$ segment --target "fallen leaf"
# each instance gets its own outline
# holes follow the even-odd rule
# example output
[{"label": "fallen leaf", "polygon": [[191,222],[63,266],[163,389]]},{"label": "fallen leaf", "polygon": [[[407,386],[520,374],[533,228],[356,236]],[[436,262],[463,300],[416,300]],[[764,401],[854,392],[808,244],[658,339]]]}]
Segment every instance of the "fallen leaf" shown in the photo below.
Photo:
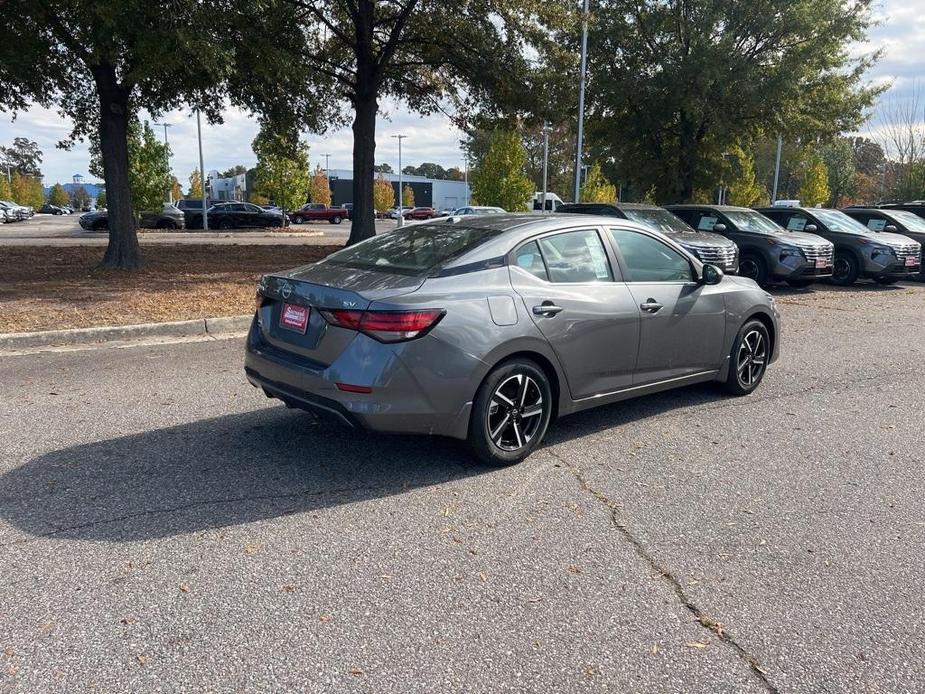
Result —
[{"label": "fallen leaf", "polygon": [[259,551],[261,545],[257,544],[247,544],[244,549],[245,554],[252,555]]},{"label": "fallen leaf", "polygon": [[541,602],[543,598],[539,597],[535,597],[537,598],[529,598],[528,601],[530,603],[537,603]]},{"label": "fallen leaf", "polygon": [[479,576],[482,581],[483,582],[487,582],[488,579],[486,574],[485,572],[481,572],[480,571]]},{"label": "fallen leaf", "polygon": [[281,589],[283,592],[290,593],[294,592],[295,590],[294,586],[290,585],[286,584],[288,585],[283,585]]},{"label": "fallen leaf", "polygon": [[333,619],[330,615],[323,614],[319,616],[319,621],[324,622],[329,622]]},{"label": "fallen leaf", "polygon": [[191,591],[191,587],[187,584],[182,582],[179,586],[179,590],[184,593],[188,593]]},{"label": "fallen leaf", "polygon": [[13,648],[8,647],[3,651],[6,656],[11,658],[15,656],[16,654]]},{"label": "fallen leaf", "polygon": [[709,644],[697,641],[693,641],[691,642],[687,642],[686,645],[691,648],[703,649],[708,647]]},{"label": "fallen leaf", "polygon": [[350,669],[350,674],[358,676],[364,675],[364,671],[360,668],[356,667]]},{"label": "fallen leaf", "polygon": [[142,665],[145,665],[147,660],[146,656],[140,654],[136,656],[136,658],[137,662]]},{"label": "fallen leaf", "polygon": [[120,622],[124,625],[128,625],[136,623],[138,621],[136,617],[132,616],[130,617],[126,617],[121,619]]},{"label": "fallen leaf", "polygon": [[654,655],[658,653],[659,651],[659,649],[658,644],[653,644],[652,648],[651,649],[651,653]]},{"label": "fallen leaf", "polygon": [[568,571],[573,574],[577,575],[582,573],[582,569],[578,566],[576,565],[569,565],[568,567]]}]

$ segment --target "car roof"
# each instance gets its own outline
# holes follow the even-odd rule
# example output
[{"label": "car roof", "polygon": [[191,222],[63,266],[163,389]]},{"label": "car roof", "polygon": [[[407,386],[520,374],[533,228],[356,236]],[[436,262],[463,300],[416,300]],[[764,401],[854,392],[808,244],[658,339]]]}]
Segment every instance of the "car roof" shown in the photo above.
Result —
[{"label": "car roof", "polygon": [[[665,208],[671,210],[701,210],[705,209],[714,210],[722,212],[743,212],[758,211],[747,207],[727,205],[699,204],[687,203],[689,204],[680,204],[666,205]],[[776,208],[779,209],[790,209],[788,208]]]},{"label": "car roof", "polygon": [[614,202],[602,202],[598,203],[590,202],[584,202],[582,203],[566,203],[560,206],[559,209],[566,208],[610,207],[620,210],[625,209],[643,209],[647,210],[658,209],[664,209],[657,205],[646,203]]}]

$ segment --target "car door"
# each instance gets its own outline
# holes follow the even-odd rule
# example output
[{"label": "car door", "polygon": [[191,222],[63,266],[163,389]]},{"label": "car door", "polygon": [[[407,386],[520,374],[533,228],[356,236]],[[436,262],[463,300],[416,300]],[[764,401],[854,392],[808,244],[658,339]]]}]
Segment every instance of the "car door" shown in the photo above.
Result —
[{"label": "car door", "polygon": [[726,324],[724,295],[717,285],[704,285],[697,281],[692,263],[687,256],[653,235],[634,229],[611,227],[609,233],[617,252],[622,272],[640,319],[640,340],[634,380],[634,385],[642,385],[719,369],[724,358],[723,350]]},{"label": "car door", "polygon": [[608,254],[599,229],[588,227],[545,235],[525,243],[513,252],[510,263],[511,284],[523,300],[527,312],[557,355],[573,399],[579,399],[631,387],[639,339],[639,313],[626,286],[613,271],[613,259]]}]

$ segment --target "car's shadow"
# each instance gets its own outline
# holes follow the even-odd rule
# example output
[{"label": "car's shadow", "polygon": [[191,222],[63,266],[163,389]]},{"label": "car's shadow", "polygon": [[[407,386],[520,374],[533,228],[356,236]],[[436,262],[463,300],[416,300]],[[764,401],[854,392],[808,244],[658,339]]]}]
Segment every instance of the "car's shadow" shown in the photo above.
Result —
[{"label": "car's shadow", "polygon": [[[318,421],[299,411],[278,407],[205,420],[50,452],[0,476],[0,517],[30,535],[110,542],[139,541],[235,525],[395,495],[476,475],[489,475],[497,470],[476,463],[463,442],[433,437],[394,436],[369,434]],[[546,445],[553,445],[605,429],[618,436],[621,425],[667,411],[704,404],[723,397],[717,389],[707,384],[604,407],[558,420],[547,433]]]}]

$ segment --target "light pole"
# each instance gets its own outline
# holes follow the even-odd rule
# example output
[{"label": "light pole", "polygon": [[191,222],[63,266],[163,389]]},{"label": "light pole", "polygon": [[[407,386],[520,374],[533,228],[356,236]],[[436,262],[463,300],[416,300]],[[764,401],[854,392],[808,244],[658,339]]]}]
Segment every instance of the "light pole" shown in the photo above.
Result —
[{"label": "light pole", "polygon": [[546,204],[547,200],[548,176],[549,135],[550,129],[548,123],[544,122],[543,128],[544,142],[543,167],[542,187],[541,210],[545,214],[547,210]]},{"label": "light pole", "polygon": [[778,140],[776,154],[775,170],[774,174],[772,199],[771,200],[772,204],[777,200],[782,150],[782,135],[778,134]]},{"label": "light pole", "polygon": [[199,154],[200,172],[201,188],[202,194],[203,230],[208,232],[208,220],[206,186],[206,181],[202,148],[200,113],[198,109],[196,111],[198,146]]},{"label": "light pole", "polygon": [[465,194],[465,206],[468,208],[470,199],[470,194],[468,178],[469,171],[468,166],[468,159],[466,159],[464,163],[464,172]]},{"label": "light pole", "polygon": [[[153,125],[157,127],[162,126],[164,130],[165,157],[167,166],[168,174],[170,170],[169,155],[168,128],[174,124],[166,123],[154,123]],[[172,203],[172,187],[168,179],[168,202]]]},{"label": "light pole", "polygon": [[398,140],[398,180],[399,196],[398,215],[397,226],[403,226],[403,199],[402,176],[402,140],[408,137],[407,135],[399,134],[390,136]]},{"label": "light pole", "polygon": [[583,129],[583,124],[585,108],[585,94],[587,63],[589,0],[584,0],[583,7],[583,19],[580,66],[579,103],[576,156],[574,191],[574,202],[579,202],[580,186],[580,178],[582,169]]},{"label": "light pole", "polygon": [[329,169],[329,157],[332,156],[328,153],[327,153],[323,155],[325,158],[326,163],[325,166],[325,172],[327,176]]}]

